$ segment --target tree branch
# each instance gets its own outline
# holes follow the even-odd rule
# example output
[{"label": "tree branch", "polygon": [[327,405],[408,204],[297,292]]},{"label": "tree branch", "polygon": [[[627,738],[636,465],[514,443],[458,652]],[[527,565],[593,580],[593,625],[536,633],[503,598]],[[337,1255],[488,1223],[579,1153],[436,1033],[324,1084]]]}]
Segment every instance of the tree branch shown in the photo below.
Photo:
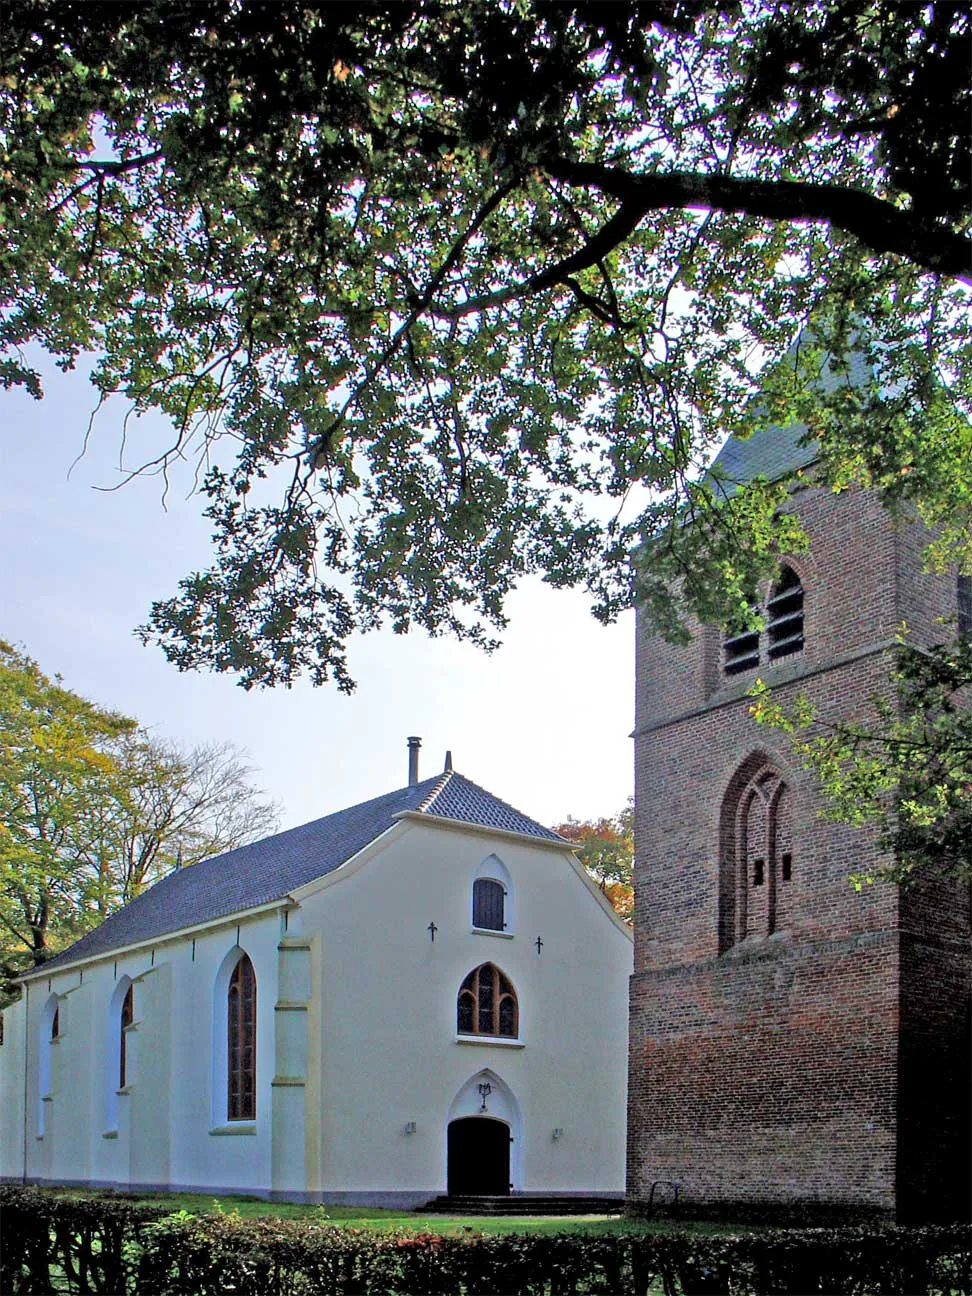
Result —
[{"label": "tree branch", "polygon": [[544,160],[543,169],[552,177],[577,187],[594,187],[618,199],[638,221],[650,211],[668,208],[695,208],[739,213],[780,221],[824,221],[856,237],[875,252],[900,254],[932,273],[942,274],[972,285],[972,240],[876,197],[844,186],[788,181],[757,180],[693,172],[639,174],[615,167],[557,157]]}]

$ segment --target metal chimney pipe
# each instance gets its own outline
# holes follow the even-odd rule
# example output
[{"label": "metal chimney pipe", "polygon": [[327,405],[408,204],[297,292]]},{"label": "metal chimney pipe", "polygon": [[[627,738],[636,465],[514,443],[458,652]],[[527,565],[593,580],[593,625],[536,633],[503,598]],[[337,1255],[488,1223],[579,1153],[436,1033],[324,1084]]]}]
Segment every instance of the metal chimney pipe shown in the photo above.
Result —
[{"label": "metal chimney pipe", "polygon": [[419,781],[419,749],[421,745],[421,738],[416,736],[411,736],[407,738],[409,761],[408,774],[408,786],[415,786]]}]

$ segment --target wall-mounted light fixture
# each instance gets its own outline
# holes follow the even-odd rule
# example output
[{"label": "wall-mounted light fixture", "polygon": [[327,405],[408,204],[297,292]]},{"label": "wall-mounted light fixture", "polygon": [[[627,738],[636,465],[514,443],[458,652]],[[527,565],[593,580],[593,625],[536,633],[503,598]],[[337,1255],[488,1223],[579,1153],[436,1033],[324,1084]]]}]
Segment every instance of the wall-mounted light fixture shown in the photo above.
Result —
[{"label": "wall-mounted light fixture", "polygon": [[478,1091],[481,1097],[482,1101],[480,1112],[487,1112],[487,1099],[492,1091],[490,1082],[481,1082],[478,1086]]},{"label": "wall-mounted light fixture", "polygon": [[416,1133],[417,1127],[415,1120],[409,1120],[404,1127],[404,1133],[408,1135]]},{"label": "wall-mounted light fixture", "polygon": [[553,1129],[552,1134],[552,1140],[557,1141],[563,1137],[564,1132],[563,1128],[558,1127]]}]

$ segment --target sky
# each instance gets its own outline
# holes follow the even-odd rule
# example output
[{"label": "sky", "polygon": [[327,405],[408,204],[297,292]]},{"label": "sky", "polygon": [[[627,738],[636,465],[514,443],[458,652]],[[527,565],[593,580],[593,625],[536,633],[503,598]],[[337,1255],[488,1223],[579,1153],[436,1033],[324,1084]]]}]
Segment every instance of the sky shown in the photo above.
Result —
[{"label": "sky", "polygon": [[[291,827],[406,784],[408,735],[422,737],[420,778],[442,770],[446,749],[452,750],[455,769],[545,824],[616,814],[633,791],[634,624],[631,613],[609,628],[592,619],[586,594],[553,590],[536,580],[526,581],[506,605],[510,621],[502,647],[489,657],[473,646],[414,632],[402,637],[387,631],[354,637],[348,659],[358,689],[348,698],[332,686],[244,691],[227,675],[179,672],[156,646],[143,647],[132,630],[147,618],[152,600],[174,594],[180,577],[208,565],[209,533],[199,498],[186,498],[186,484],[170,492],[163,509],[159,479],[137,479],[111,493],[94,488],[116,485],[124,408],[107,407],[97,417],[85,456],[75,465],[96,396],[83,371],[64,374],[44,365],[45,399],[39,403],[20,392],[0,392],[0,637],[25,648],[48,674],[60,674],[66,686],[101,705],[130,714],[158,735],[188,745],[225,739],[246,750],[257,785],[280,804],[280,828]],[[148,419],[129,423],[129,463],[141,462],[140,448],[157,446],[162,424]]]}]

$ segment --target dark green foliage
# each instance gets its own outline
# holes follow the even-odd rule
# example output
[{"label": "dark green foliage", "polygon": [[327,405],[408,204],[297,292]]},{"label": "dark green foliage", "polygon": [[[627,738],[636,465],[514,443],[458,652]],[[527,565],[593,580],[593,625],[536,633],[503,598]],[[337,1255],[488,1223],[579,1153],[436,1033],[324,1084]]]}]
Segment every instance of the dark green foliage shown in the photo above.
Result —
[{"label": "dark green foliage", "polygon": [[[228,4],[223,0],[21,0],[5,7],[0,56],[0,385],[42,394],[29,343],[66,368],[93,354],[96,392],[171,421],[172,443],[156,457],[131,426],[132,469],[195,463],[214,538],[213,562],[156,603],[144,631],[180,667],[233,671],[245,686],[289,683],[301,673],[351,689],[346,647],[352,632],[382,624],[493,643],[508,593],[526,573],[591,590],[597,615],[608,620],[637,596],[663,632],[677,637],[689,613],[706,622],[733,620],[756,582],[804,542],[781,485],[754,480],[725,509],[700,475],[725,433],[799,420],[820,446],[823,476],[834,486],[873,485],[892,506],[906,500],[938,531],[936,561],[972,560],[969,544],[972,377],[971,318],[969,4],[857,0],[745,5],[692,0],[549,4],[549,0],[373,0],[369,3]],[[864,350],[865,384],[839,382],[847,349]],[[632,576],[628,554],[638,545],[645,559]],[[836,382],[820,382],[824,351]]]},{"label": "dark green foliage", "polygon": [[659,1280],[667,1296],[731,1292],[739,1296],[806,1296],[810,1293],[970,1293],[970,1232],[961,1226],[920,1229],[881,1227],[798,1230],[725,1237],[696,1237],[685,1234],[590,1236],[572,1234],[445,1237],[430,1233],[388,1234],[278,1219],[242,1220],[235,1216],[195,1217],[182,1212],[160,1219],[162,1210],[117,1199],[72,1200],[25,1189],[0,1188],[3,1234],[0,1255],[0,1289],[8,1296],[55,1291],[147,1296],[382,1296],[395,1292],[424,1296],[510,1294],[553,1296],[569,1293],[647,1293]]},{"label": "dark green foliage", "polygon": [[756,682],[752,712],[756,721],[792,734],[794,751],[818,778],[828,798],[827,818],[859,825],[872,822],[878,829],[881,848],[888,853],[888,863],[879,874],[854,876],[857,886],[878,876],[896,882],[906,881],[918,869],[972,881],[972,724],[972,638],[961,634],[954,642],[921,648],[900,642],[891,679],[893,697],[872,697],[872,717],[828,725],[803,694],[788,709],[779,703],[764,683]]},{"label": "dark green foliage", "polygon": [[134,1259],[139,1255],[146,1224],[163,1217],[166,1211],[122,1199],[65,1199],[29,1189],[0,1187],[0,1290],[5,1296],[58,1291],[122,1296],[133,1289]]}]

